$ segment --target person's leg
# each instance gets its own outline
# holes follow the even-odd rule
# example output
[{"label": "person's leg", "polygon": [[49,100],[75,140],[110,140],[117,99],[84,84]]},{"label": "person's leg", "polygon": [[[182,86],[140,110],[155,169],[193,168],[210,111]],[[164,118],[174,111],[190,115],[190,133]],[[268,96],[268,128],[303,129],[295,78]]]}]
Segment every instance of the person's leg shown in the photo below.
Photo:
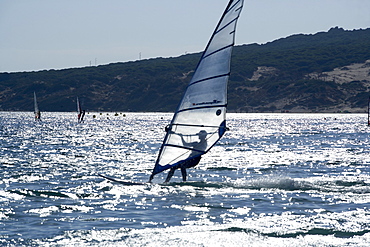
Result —
[{"label": "person's leg", "polygon": [[152,179],[154,178],[154,174],[152,173],[150,177],[148,182],[151,183]]},{"label": "person's leg", "polygon": [[167,177],[165,181],[165,183],[169,182],[172,177],[173,176],[176,169],[175,167],[172,167],[168,173]]},{"label": "person's leg", "polygon": [[181,168],[182,177],[184,182],[187,180],[187,174],[186,169],[183,165]]}]

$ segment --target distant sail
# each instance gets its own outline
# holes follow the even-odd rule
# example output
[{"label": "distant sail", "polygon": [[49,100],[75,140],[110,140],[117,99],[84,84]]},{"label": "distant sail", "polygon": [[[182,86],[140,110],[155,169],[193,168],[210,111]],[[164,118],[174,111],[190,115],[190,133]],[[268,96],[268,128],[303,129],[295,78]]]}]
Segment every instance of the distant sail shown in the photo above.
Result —
[{"label": "distant sail", "polygon": [[41,120],[41,114],[39,109],[38,106],[36,95],[35,91],[34,94],[34,108],[35,120]]},{"label": "distant sail", "polygon": [[370,98],[369,96],[368,103],[368,126],[370,126]]},{"label": "distant sail", "polygon": [[78,122],[80,122],[81,115],[82,111],[79,100],[78,96],[77,99],[77,108],[78,118]]},{"label": "distant sail", "polygon": [[[192,78],[175,113],[171,122],[167,128],[167,132],[160,150],[152,175],[157,174],[165,170],[182,163],[187,160],[194,159],[208,152],[224,134],[226,129],[227,84],[230,73],[230,62],[232,50],[234,44],[236,24],[243,6],[243,0],[231,0],[221,18],[199,62]],[[199,143],[200,138],[205,138],[205,142]],[[199,144],[192,145],[194,142]]]},{"label": "distant sail", "polygon": [[86,111],[82,110],[80,102],[78,96],[77,99],[77,107],[78,119],[78,123],[79,123],[83,122],[84,114],[85,116],[85,112]]}]

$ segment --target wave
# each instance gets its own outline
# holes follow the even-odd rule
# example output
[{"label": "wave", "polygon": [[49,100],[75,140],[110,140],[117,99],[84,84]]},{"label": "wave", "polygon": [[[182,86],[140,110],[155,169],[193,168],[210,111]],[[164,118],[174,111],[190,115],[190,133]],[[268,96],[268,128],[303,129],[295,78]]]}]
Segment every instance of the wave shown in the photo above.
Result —
[{"label": "wave", "polygon": [[260,177],[262,178],[246,179],[240,179],[233,181],[223,182],[201,181],[175,182],[159,185],[166,186],[190,186],[200,188],[225,188],[248,189],[252,190],[275,189],[290,191],[307,191],[330,192],[342,192],[360,194],[370,193],[370,184],[363,180],[353,181],[349,181],[345,179],[340,179],[329,181],[324,181],[324,178],[321,178],[316,181],[310,181],[303,179],[295,179],[288,177]]},{"label": "wave", "polygon": [[162,184],[160,185],[167,186],[189,186],[201,188],[226,188],[249,189],[257,189],[272,188],[290,190],[295,190],[295,182],[293,179],[289,178],[269,179],[271,178],[260,178],[262,179],[242,180],[238,180],[230,182],[219,182],[199,181],[177,182]]},{"label": "wave", "polygon": [[321,192],[343,192],[348,193],[363,194],[370,193],[370,184],[364,181],[365,180],[350,181],[346,179],[337,179],[329,181],[326,181],[322,179],[319,179],[321,180],[310,182],[312,181],[304,181],[306,180],[298,181],[296,182],[297,186],[297,189],[308,191],[309,190],[315,190]]},{"label": "wave", "polygon": [[207,170],[216,171],[230,171],[237,170],[237,168],[229,167],[211,167],[207,168]]},{"label": "wave", "polygon": [[[37,190],[24,189],[20,190],[9,190],[8,192],[23,196],[28,197],[35,197],[54,198],[70,198],[75,199],[79,197],[80,196],[74,195],[76,194],[65,192],[51,191]],[[89,197],[86,195],[82,195],[82,197]]]},{"label": "wave", "polygon": [[288,233],[281,233],[277,232],[267,233],[258,232],[257,230],[244,228],[234,227],[230,227],[230,228],[215,230],[215,231],[238,232],[251,233],[258,234],[262,236],[270,237],[285,238],[293,238],[310,235],[318,235],[327,236],[331,235],[338,238],[351,238],[355,236],[362,236],[368,233],[370,233],[370,230],[352,231],[342,231],[333,229],[317,228],[313,228],[306,231],[299,231]]}]

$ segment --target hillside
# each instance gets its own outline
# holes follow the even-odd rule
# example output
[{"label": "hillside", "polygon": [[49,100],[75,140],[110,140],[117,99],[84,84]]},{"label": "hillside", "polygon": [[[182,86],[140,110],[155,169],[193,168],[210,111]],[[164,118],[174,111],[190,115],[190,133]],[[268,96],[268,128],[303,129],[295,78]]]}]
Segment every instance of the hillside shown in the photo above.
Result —
[{"label": "hillside", "polygon": [[[338,28],[333,28],[328,31],[310,35],[298,34],[261,45],[256,44],[244,45],[235,47],[232,60],[232,71],[228,88],[229,112],[364,112],[366,108],[370,84],[370,29],[349,31]],[[173,58],[159,58],[123,63],[117,63],[93,67],[18,73],[0,73],[0,110],[33,111],[33,90],[37,93],[40,110],[45,111],[74,111],[76,107],[76,96],[80,98],[84,107],[91,111],[174,111],[201,55],[197,53]]]}]

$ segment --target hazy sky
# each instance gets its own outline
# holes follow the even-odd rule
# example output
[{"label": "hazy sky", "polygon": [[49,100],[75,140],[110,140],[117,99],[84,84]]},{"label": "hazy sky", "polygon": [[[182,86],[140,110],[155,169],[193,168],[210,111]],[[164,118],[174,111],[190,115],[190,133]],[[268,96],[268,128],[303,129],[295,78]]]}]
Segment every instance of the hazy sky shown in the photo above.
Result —
[{"label": "hazy sky", "polygon": [[[227,4],[228,0],[0,0],[0,72],[33,71],[87,66],[137,60],[141,54],[142,59],[157,57],[167,57],[202,51]],[[370,0],[246,0],[238,24],[235,44],[265,43],[279,38],[301,33],[308,34],[328,30],[332,27],[338,26],[350,30],[370,27]]]}]

